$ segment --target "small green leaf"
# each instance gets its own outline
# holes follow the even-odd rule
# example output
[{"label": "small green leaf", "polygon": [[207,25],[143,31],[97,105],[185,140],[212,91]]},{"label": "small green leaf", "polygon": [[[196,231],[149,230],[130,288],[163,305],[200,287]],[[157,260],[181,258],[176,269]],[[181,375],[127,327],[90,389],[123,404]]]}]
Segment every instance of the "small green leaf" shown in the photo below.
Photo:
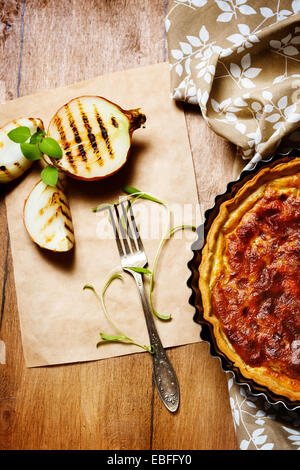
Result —
[{"label": "small green leaf", "polygon": [[100,333],[100,337],[104,340],[109,341],[115,341],[128,342],[128,338],[126,336],[116,335],[110,335],[102,333]]},{"label": "small green leaf", "polygon": [[92,290],[95,294],[96,292],[95,288],[91,285],[90,284],[86,284],[83,286],[83,290],[88,289]]},{"label": "small green leaf", "polygon": [[151,271],[145,268],[137,267],[126,267],[123,269],[128,269],[138,273],[141,273],[150,275],[152,274]]},{"label": "small green leaf", "polygon": [[58,171],[56,167],[50,166],[48,166],[44,168],[41,173],[41,177],[44,183],[49,186],[56,187],[56,186],[58,179]]},{"label": "small green leaf", "polygon": [[43,138],[46,134],[42,129],[40,129],[32,135],[29,142],[32,144],[36,144],[40,143]]},{"label": "small green leaf", "polygon": [[42,155],[42,154],[39,149],[36,145],[25,142],[20,144],[20,147],[23,154],[27,159],[32,161],[41,159]]},{"label": "small green leaf", "polygon": [[128,194],[133,194],[140,193],[142,192],[138,189],[129,185],[126,185],[122,187],[123,191],[127,193]]},{"label": "small green leaf", "polygon": [[27,141],[30,138],[31,134],[30,130],[28,127],[24,126],[20,126],[20,127],[15,128],[12,130],[7,134],[10,140],[11,140],[16,143],[23,143]]},{"label": "small green leaf", "polygon": [[139,194],[139,196],[140,198],[149,200],[160,204],[164,204],[163,201],[160,200],[146,193],[141,191],[138,189],[128,185],[126,185],[122,187],[123,191],[127,193],[128,194],[135,195]]},{"label": "small green leaf", "polygon": [[96,346],[97,348],[101,346],[101,344],[105,343],[106,342],[118,342],[128,344],[133,344],[142,348],[151,354],[155,354],[155,349],[154,345],[146,346],[148,345],[142,345],[138,343],[124,335],[110,335],[102,333],[100,333],[100,338],[101,336],[102,341],[98,342]]},{"label": "small green leaf", "polygon": [[108,209],[108,208],[113,206],[113,204],[106,203],[102,203],[104,204],[101,204],[93,208],[92,209],[93,212],[97,212],[103,210]]},{"label": "small green leaf", "polygon": [[56,140],[50,137],[46,137],[42,139],[43,140],[39,143],[39,147],[42,152],[47,155],[53,158],[57,159],[61,158],[63,154],[62,150],[60,146]]}]

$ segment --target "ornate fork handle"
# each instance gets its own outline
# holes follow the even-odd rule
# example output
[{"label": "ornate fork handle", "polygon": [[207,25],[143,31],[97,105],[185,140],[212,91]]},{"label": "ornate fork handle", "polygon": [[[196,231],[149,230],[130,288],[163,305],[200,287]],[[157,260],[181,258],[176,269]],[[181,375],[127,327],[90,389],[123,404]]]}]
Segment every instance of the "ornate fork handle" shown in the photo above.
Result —
[{"label": "ornate fork handle", "polygon": [[162,400],[169,411],[174,412],[178,409],[180,393],[179,392],[179,386],[175,372],[167,356],[160,339],[155,325],[153,317],[146,295],[144,287],[142,275],[131,271],[131,273],[134,277],[140,294],[150,341],[155,349],[155,353],[152,355],[153,359],[154,377],[158,392]]}]

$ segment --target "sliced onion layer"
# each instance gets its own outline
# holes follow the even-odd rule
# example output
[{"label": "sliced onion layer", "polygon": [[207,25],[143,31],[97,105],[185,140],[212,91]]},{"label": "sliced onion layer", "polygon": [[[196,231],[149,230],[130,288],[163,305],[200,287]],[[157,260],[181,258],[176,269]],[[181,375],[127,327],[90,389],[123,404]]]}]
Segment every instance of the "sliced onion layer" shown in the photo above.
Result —
[{"label": "sliced onion layer", "polygon": [[36,184],[25,202],[24,209],[24,224],[32,240],[42,248],[57,252],[65,252],[71,250],[75,244],[74,232],[71,214],[68,201],[59,182],[56,188],[46,185],[42,180]]},{"label": "sliced onion layer", "polygon": [[76,178],[86,180],[96,180],[104,178],[113,174],[121,168],[126,162],[131,145],[131,139],[133,131],[141,126],[146,120],[145,116],[138,110],[125,111],[115,104],[103,98],[94,96],[82,96],[72,100],[60,108],[52,118],[48,128],[48,135],[57,140],[63,149],[63,157],[56,161],[60,168]]},{"label": "sliced onion layer", "polygon": [[19,118],[21,119],[13,120],[0,129],[0,183],[7,183],[21,176],[24,172],[30,168],[33,162],[25,158],[21,151],[20,144],[16,143],[9,139],[7,134],[16,127],[25,126],[29,128],[32,135],[39,129],[44,129],[43,123],[40,119],[34,118]]}]

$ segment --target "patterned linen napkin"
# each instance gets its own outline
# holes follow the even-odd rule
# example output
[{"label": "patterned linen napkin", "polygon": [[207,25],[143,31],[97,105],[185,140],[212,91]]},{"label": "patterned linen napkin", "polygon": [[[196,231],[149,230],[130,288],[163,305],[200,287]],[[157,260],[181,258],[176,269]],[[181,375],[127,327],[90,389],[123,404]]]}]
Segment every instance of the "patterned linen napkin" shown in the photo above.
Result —
[{"label": "patterned linen napkin", "polygon": [[273,406],[268,403],[261,397],[254,397],[243,387],[236,384],[233,379],[231,374],[228,372],[228,386],[230,398],[230,403],[238,445],[240,450],[300,450],[300,410],[290,411],[286,410],[282,405]]},{"label": "patterned linen napkin", "polygon": [[[236,145],[238,154],[248,162],[249,167],[279,147],[292,148],[300,145],[300,93],[300,0],[274,0],[270,2],[263,0],[175,0],[170,2],[166,19],[166,26],[171,77],[172,98],[199,106],[204,119],[214,131]],[[271,406],[261,398],[253,397],[243,388],[237,385],[230,374],[228,378],[229,396],[239,449],[274,450],[300,450],[300,410],[289,412],[284,408]]]},{"label": "patterned linen napkin", "polygon": [[217,133],[235,144],[242,157],[256,162],[276,149],[284,137],[288,136],[292,147],[300,144],[300,132],[295,131],[300,125],[300,0],[274,0],[270,2],[263,0],[175,0],[170,3],[166,20],[169,59],[171,71],[172,95],[174,99],[199,105],[203,116],[209,126]]}]

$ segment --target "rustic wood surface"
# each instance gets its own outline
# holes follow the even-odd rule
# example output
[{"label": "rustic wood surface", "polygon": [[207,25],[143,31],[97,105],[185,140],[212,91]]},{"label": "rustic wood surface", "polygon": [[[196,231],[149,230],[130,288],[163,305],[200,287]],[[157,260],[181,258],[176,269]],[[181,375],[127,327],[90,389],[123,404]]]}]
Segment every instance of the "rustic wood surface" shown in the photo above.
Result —
[{"label": "rustic wood surface", "polygon": [[[226,378],[217,360],[210,357],[207,344],[202,343],[169,349],[169,355],[176,369],[181,387],[181,403],[179,411],[174,415],[170,414],[161,403],[154,385],[148,356],[140,354],[87,363],[29,369],[25,367],[23,357],[4,198],[2,192],[0,206],[0,302],[2,319],[0,337],[6,344],[6,364],[0,364],[0,449],[117,449],[165,449],[233,450],[237,448],[229,402]],[[22,0],[18,1],[7,0],[1,2],[2,38],[0,48],[0,100],[4,101],[45,89],[69,84],[114,71],[166,61],[167,57],[166,36],[164,30],[164,20],[167,8],[167,0],[147,0],[140,2],[133,0]],[[185,113],[194,163],[200,202],[203,210],[212,204],[215,194],[221,192],[236,171],[234,149],[209,130],[197,110],[185,105]],[[15,4],[15,14],[7,17],[4,11]]]}]

